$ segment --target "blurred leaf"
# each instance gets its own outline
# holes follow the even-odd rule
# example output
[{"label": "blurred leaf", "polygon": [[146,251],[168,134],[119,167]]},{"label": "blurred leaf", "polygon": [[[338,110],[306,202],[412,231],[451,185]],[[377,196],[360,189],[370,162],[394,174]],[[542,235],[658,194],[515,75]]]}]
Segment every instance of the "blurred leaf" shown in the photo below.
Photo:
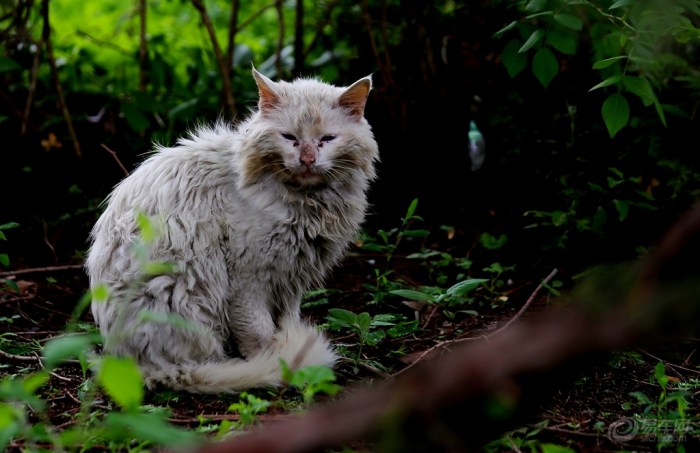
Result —
[{"label": "blurred leaf", "polygon": [[558,30],[554,29],[548,31],[546,35],[547,40],[550,45],[562,53],[569,55],[575,55],[577,50],[578,42],[578,37],[576,33],[569,30]]},{"label": "blurred leaf", "polygon": [[488,281],[488,279],[469,279],[458,283],[454,285],[447,289],[446,294],[449,295],[463,295],[479,286],[480,285]]},{"label": "blurred leaf", "polygon": [[524,53],[520,53],[519,50],[523,45],[517,40],[512,40],[507,43],[502,52],[501,58],[502,62],[511,78],[515,77],[519,73],[527,66],[527,57]]},{"label": "blurred leaf", "polygon": [[421,301],[425,301],[430,302],[434,300],[434,296],[423,292],[413,290],[401,289],[396,290],[392,290],[388,293],[411,300]]},{"label": "blurred leaf", "polygon": [[540,29],[535,29],[518,51],[519,53],[523,53],[527,51],[539,43],[544,35],[544,31]]},{"label": "blurred leaf", "polygon": [[598,69],[602,69],[608,67],[621,60],[627,58],[627,56],[616,56],[618,57],[614,57],[596,61],[593,65],[592,68],[598,70]]},{"label": "blurred leaf", "polygon": [[54,368],[62,362],[70,358],[79,357],[84,353],[90,350],[93,345],[100,341],[100,337],[96,335],[91,335],[82,334],[78,335],[69,335],[53,338],[46,343],[42,352],[44,366],[49,370]]},{"label": "blurred leaf", "polygon": [[142,404],[144,396],[143,380],[140,371],[134,361],[129,358],[120,358],[112,356],[104,356],[100,364],[97,380],[100,385],[110,397],[113,400],[123,408],[129,410],[135,410]]},{"label": "blurred leaf", "polygon": [[547,0],[531,0],[526,4],[525,9],[528,12],[537,12],[542,10],[546,7],[547,3]]},{"label": "blurred leaf", "polygon": [[623,84],[627,90],[636,95],[641,99],[645,106],[651,106],[657,99],[652,87],[648,80],[644,77],[628,76],[623,77]]},{"label": "blurred leaf", "polygon": [[610,77],[609,77],[604,80],[590,89],[589,92],[601,88],[615,84],[621,81],[623,76],[619,75],[615,75]]},{"label": "blurred leaf", "polygon": [[533,72],[545,89],[546,89],[559,70],[559,65],[558,61],[552,52],[546,48],[542,48],[538,50],[533,59],[532,68]]},{"label": "blurred leaf", "polygon": [[0,56],[0,73],[3,73],[22,69],[21,65],[12,59],[4,56]]},{"label": "blurred leaf", "polygon": [[579,18],[575,16],[570,14],[560,13],[555,13],[553,19],[562,25],[567,28],[578,31],[583,28],[583,22]]},{"label": "blurred leaf", "polygon": [[602,116],[611,138],[615,136],[627,123],[629,119],[629,105],[625,97],[620,94],[611,94],[604,102],[602,108]]}]

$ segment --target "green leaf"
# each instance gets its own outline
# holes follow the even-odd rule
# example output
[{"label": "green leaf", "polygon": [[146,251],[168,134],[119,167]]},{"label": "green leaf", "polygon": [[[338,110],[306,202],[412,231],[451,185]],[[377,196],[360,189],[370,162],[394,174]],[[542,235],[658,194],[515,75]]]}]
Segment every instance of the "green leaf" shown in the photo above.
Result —
[{"label": "green leaf", "polygon": [[12,229],[13,228],[19,227],[19,224],[15,222],[10,222],[0,225],[0,230]]},{"label": "green leaf", "polygon": [[508,31],[509,31],[514,28],[515,28],[518,23],[519,22],[514,20],[504,27],[493,34],[494,37],[499,37]]},{"label": "green leaf", "polygon": [[667,126],[666,120],[663,108],[660,103],[656,100],[655,99],[654,104],[655,108],[660,119],[665,128]]},{"label": "green leaf", "polygon": [[10,266],[10,262],[9,255],[7,254],[2,253],[1,255],[0,253],[0,265],[5,266],[3,267],[8,267]]},{"label": "green leaf", "polygon": [[426,237],[430,234],[429,230],[422,229],[418,229],[416,230],[406,230],[401,233],[404,236],[417,238]]},{"label": "green leaf", "polygon": [[90,347],[100,341],[99,335],[67,335],[62,337],[53,338],[46,344],[42,352],[44,366],[48,369],[52,369],[65,360],[75,357],[79,357],[90,349]]},{"label": "green leaf", "polygon": [[626,218],[628,214],[629,210],[629,203],[626,201],[614,199],[613,203],[618,212],[618,215],[619,221],[624,221]]},{"label": "green leaf", "polygon": [[645,106],[651,106],[657,99],[652,87],[648,80],[644,77],[630,76],[625,76],[623,79],[623,84],[627,90],[636,95],[641,99]]},{"label": "green leaf", "polygon": [[601,88],[615,84],[616,84],[622,80],[622,75],[614,75],[612,76],[607,78],[601,82],[590,89],[589,92]]},{"label": "green leaf", "polygon": [[636,0],[619,0],[611,5],[608,9],[616,9],[625,7],[633,3]]},{"label": "green leaf", "polygon": [[328,314],[326,318],[329,322],[333,323],[340,327],[352,327],[358,323],[358,317],[356,314],[345,309],[337,308],[333,308],[328,310]]},{"label": "green leaf", "polygon": [[577,50],[578,41],[576,33],[569,30],[555,30],[549,30],[546,35],[547,42],[553,47],[564,54],[571,55],[575,55]]},{"label": "green leaf", "polygon": [[602,108],[602,116],[611,138],[615,136],[627,123],[629,120],[629,105],[626,99],[623,95],[615,93],[610,95],[604,102]]},{"label": "green leaf", "polygon": [[552,223],[555,226],[560,226],[565,224],[567,219],[567,215],[564,211],[556,210],[551,213]]},{"label": "green leaf", "polygon": [[543,443],[539,445],[542,453],[574,453],[577,451],[569,447],[557,444],[547,443]]},{"label": "green leaf", "polygon": [[392,290],[388,293],[401,297],[412,300],[418,301],[422,301],[431,302],[435,299],[433,295],[418,291],[412,290],[401,289],[397,290]]},{"label": "green leaf", "polygon": [[565,27],[576,31],[580,31],[583,27],[583,22],[577,17],[573,15],[564,13],[555,13],[553,19]]},{"label": "green leaf", "polygon": [[474,289],[483,283],[487,282],[489,279],[468,279],[454,285],[447,289],[446,294],[451,296],[452,295],[461,295],[465,294]]},{"label": "green leaf", "polygon": [[139,369],[132,359],[106,356],[102,359],[97,377],[97,381],[109,396],[113,400],[123,408],[129,410],[135,410],[142,404],[144,396],[144,391],[142,375]]},{"label": "green leaf", "polygon": [[126,119],[128,124],[135,132],[142,133],[150,126],[150,122],[146,116],[142,112],[137,105],[130,103],[122,103],[121,108],[121,112]]},{"label": "green leaf", "polygon": [[662,388],[666,389],[667,385],[668,385],[669,379],[665,372],[665,367],[664,362],[658,361],[655,367],[655,377],[657,381]]},{"label": "green leaf", "polygon": [[98,302],[107,300],[109,296],[109,291],[106,285],[102,284],[99,284],[90,289],[92,300]]},{"label": "green leaf", "polygon": [[620,60],[625,59],[628,57],[626,56],[616,56],[618,57],[613,57],[601,60],[596,61],[593,65],[592,68],[596,70],[602,69],[608,67],[612,65],[616,62]]},{"label": "green leaf", "polygon": [[159,445],[165,445],[183,449],[192,448],[196,443],[201,441],[200,437],[195,433],[186,429],[182,429],[174,427],[162,419],[160,415],[143,413],[131,413],[109,412],[105,418],[105,422],[108,429],[107,432],[113,435],[117,434],[121,431],[125,431],[129,437],[137,439],[141,441],[149,441]]},{"label": "green leaf", "polygon": [[502,51],[501,60],[511,78],[512,78],[519,73],[527,66],[527,56],[519,51],[522,46],[519,40],[514,39],[508,42]]},{"label": "green leaf", "polygon": [[523,53],[527,51],[539,43],[544,35],[544,31],[540,29],[535,29],[518,51],[519,53]]},{"label": "green leaf", "polygon": [[559,65],[558,61],[552,52],[552,51],[546,48],[542,48],[538,50],[533,59],[532,66],[533,73],[543,86],[546,89],[559,70]]},{"label": "green leaf", "polygon": [[547,1],[548,0],[531,0],[526,4],[525,9],[525,11],[530,12],[537,12],[542,10],[546,7]]},{"label": "green leaf", "polygon": [[145,243],[151,243],[157,236],[157,230],[150,218],[146,214],[142,212],[137,212],[136,217],[136,222],[140,232],[141,237]]},{"label": "green leaf", "polygon": [[411,219],[414,215],[418,203],[418,199],[416,198],[417,199],[413,199],[408,208],[406,213],[405,220]]},{"label": "green leaf", "polygon": [[3,56],[0,56],[0,73],[3,73],[22,69],[22,66],[11,58]]}]

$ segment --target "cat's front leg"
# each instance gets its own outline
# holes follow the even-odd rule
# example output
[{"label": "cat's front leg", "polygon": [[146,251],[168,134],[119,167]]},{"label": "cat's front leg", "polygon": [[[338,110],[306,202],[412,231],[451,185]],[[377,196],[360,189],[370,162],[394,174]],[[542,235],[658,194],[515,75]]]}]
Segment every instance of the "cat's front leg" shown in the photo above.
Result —
[{"label": "cat's front leg", "polygon": [[275,329],[275,324],[272,313],[265,301],[251,296],[247,296],[237,300],[230,305],[229,314],[229,326],[239,352],[245,358],[249,358],[258,353],[272,346]]}]

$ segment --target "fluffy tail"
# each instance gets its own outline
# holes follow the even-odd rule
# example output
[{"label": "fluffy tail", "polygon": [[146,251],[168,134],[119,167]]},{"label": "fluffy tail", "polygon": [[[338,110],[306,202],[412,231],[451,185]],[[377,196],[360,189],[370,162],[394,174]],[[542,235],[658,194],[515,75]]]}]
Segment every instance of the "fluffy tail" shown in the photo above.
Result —
[{"label": "fluffy tail", "polygon": [[326,338],[313,327],[300,323],[291,326],[287,326],[275,335],[272,347],[248,359],[233,359],[217,362],[205,362],[200,364],[172,365],[161,367],[150,366],[142,367],[146,384],[150,389],[161,384],[173,389],[197,393],[229,393],[251,388],[277,386],[283,382],[279,359],[283,359],[292,369],[313,365],[333,365],[337,358]]}]

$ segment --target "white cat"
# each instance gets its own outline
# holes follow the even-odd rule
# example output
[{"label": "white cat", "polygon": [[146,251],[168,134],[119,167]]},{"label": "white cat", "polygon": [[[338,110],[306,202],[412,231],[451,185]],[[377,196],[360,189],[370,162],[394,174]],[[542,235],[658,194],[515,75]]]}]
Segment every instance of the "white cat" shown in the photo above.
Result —
[{"label": "white cat", "polygon": [[[201,128],[171,148],[160,148],[115,188],[91,234],[92,244],[85,264],[92,288],[104,283],[109,291],[108,301],[93,301],[92,313],[105,338],[105,349],[114,355],[135,357],[149,389],[159,385],[192,392],[219,393],[281,383],[280,357],[293,367],[334,363],[336,357],[326,338],[300,317],[300,301],[305,291],[319,284],[341,258],[365,219],[367,186],[374,179],[378,148],[363,112],[371,84],[368,76],[346,88],[336,87],[314,79],[275,82],[252,69],[259,92],[258,109],[233,129],[221,123],[212,128]],[[150,246],[150,261],[174,263],[180,271],[146,278],[133,249],[139,233],[135,219],[138,211],[162,224],[162,232]],[[189,325],[144,319],[146,312],[186,319]]]}]

